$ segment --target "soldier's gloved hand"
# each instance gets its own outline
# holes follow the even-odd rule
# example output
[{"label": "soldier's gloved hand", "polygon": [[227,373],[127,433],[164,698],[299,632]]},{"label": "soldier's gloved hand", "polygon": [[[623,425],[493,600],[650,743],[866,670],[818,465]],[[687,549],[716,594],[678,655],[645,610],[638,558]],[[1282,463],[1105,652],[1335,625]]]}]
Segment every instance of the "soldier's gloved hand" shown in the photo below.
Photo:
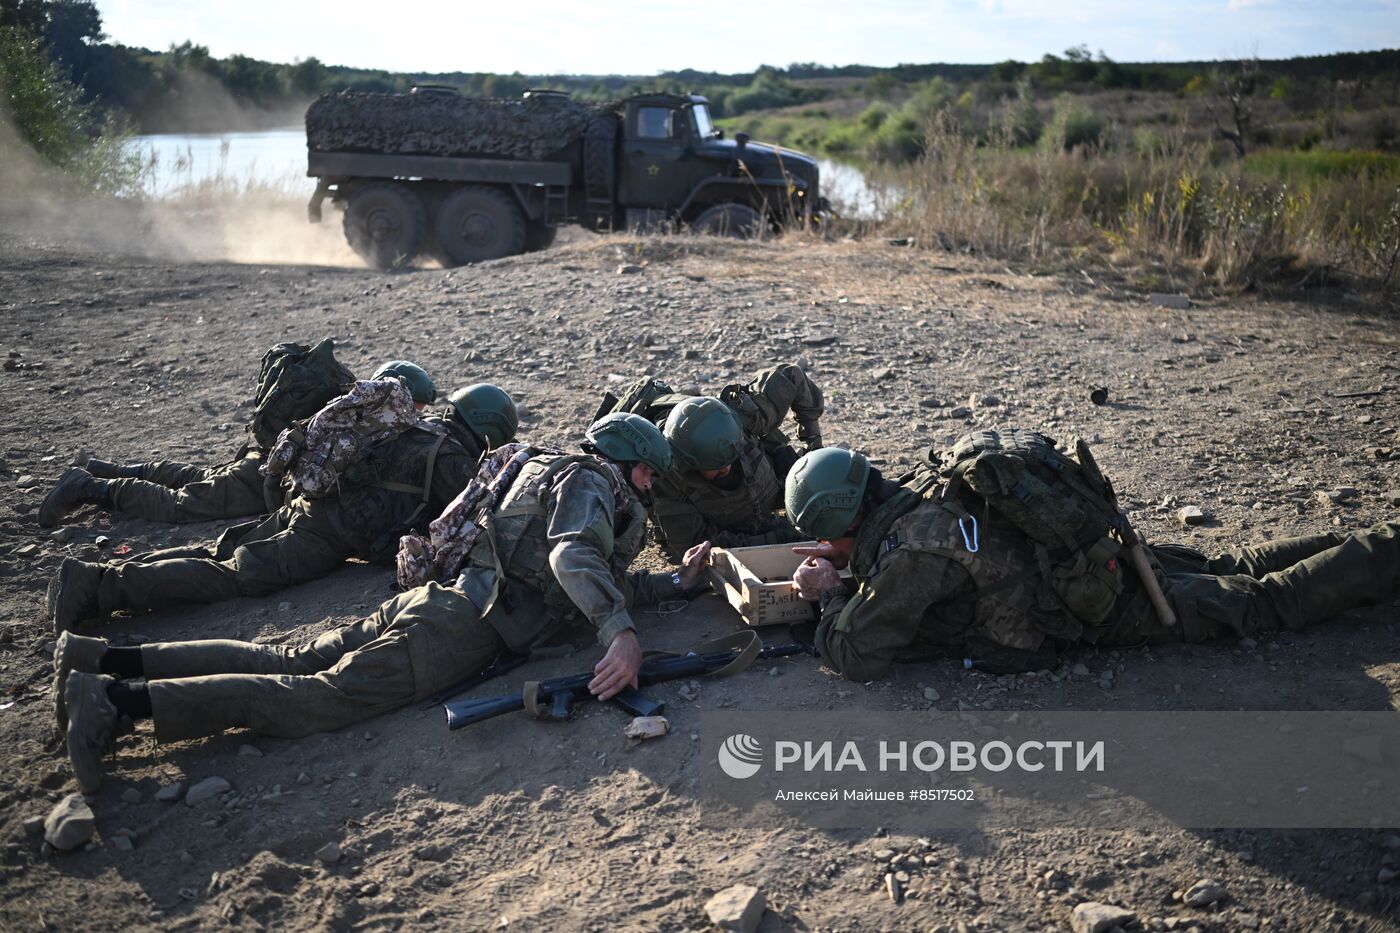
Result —
[{"label": "soldier's gloved hand", "polygon": [[705,541],[688,549],[683,557],[682,568],[679,573],[681,587],[687,594],[701,583],[703,572],[710,562],[711,542]]},{"label": "soldier's gloved hand", "polygon": [[643,659],[642,651],[635,629],[626,629],[615,636],[603,658],[595,666],[595,676],[588,685],[588,690],[601,701],[609,700],[627,686],[636,687],[638,675]]},{"label": "soldier's gloved hand", "polygon": [[822,448],[823,444],[820,429],[816,424],[799,424],[798,431],[798,441],[804,445],[806,453]]},{"label": "soldier's gloved hand", "polygon": [[823,592],[841,585],[840,574],[830,561],[819,557],[809,557],[794,571],[793,582],[802,600],[817,601]]},{"label": "soldier's gloved hand", "polygon": [[808,558],[819,558],[830,562],[835,569],[840,570],[848,566],[851,549],[853,545],[853,539],[848,537],[831,541],[821,541],[816,545],[796,546],[792,548],[793,553]]}]

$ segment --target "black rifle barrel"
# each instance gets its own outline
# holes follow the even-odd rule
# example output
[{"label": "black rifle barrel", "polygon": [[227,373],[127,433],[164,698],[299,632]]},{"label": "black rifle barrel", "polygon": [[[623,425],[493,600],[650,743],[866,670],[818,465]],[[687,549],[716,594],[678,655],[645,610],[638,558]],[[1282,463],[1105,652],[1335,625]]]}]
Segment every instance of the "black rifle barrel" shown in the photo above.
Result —
[{"label": "black rifle barrel", "polygon": [[[732,650],[702,655],[690,654],[667,658],[654,658],[644,662],[639,672],[639,685],[644,686],[704,674],[720,669],[738,657]],[[512,694],[443,704],[449,729],[456,729],[525,708],[523,690]],[[538,693],[539,702],[549,702],[556,693],[567,691],[577,699],[587,699],[593,697],[586,688],[595,675],[592,671],[540,682]],[[755,659],[767,659],[811,652],[799,643],[764,647]]]}]

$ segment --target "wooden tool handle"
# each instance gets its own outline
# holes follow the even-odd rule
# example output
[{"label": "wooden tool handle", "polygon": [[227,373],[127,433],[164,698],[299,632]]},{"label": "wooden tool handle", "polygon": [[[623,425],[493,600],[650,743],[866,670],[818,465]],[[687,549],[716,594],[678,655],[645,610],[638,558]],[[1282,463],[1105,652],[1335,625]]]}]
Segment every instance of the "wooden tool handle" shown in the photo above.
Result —
[{"label": "wooden tool handle", "polygon": [[1177,617],[1171,608],[1147,558],[1144,547],[1138,542],[1127,547],[1129,559],[1145,587],[1157,616],[1165,627],[1174,627],[1177,623]]}]

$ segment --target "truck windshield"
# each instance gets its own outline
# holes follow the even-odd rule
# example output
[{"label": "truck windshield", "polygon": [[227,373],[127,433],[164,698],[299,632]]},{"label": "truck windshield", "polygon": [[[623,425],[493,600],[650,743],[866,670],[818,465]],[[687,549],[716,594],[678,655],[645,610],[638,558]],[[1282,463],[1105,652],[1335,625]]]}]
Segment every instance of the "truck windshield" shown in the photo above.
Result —
[{"label": "truck windshield", "polygon": [[710,117],[708,106],[704,104],[696,104],[691,107],[694,118],[697,137],[703,139],[713,136],[716,132]]}]

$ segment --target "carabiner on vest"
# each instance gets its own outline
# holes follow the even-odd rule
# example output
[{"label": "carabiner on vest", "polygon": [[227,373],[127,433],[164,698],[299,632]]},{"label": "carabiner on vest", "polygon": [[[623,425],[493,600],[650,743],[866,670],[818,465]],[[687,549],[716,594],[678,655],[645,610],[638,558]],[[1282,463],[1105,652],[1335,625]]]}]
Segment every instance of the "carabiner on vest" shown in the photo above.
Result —
[{"label": "carabiner on vest", "polygon": [[[968,553],[977,553],[980,546],[978,535],[978,524],[975,515],[966,515],[958,519],[958,526],[963,538]],[[969,535],[967,522],[971,522],[971,535]]]}]

